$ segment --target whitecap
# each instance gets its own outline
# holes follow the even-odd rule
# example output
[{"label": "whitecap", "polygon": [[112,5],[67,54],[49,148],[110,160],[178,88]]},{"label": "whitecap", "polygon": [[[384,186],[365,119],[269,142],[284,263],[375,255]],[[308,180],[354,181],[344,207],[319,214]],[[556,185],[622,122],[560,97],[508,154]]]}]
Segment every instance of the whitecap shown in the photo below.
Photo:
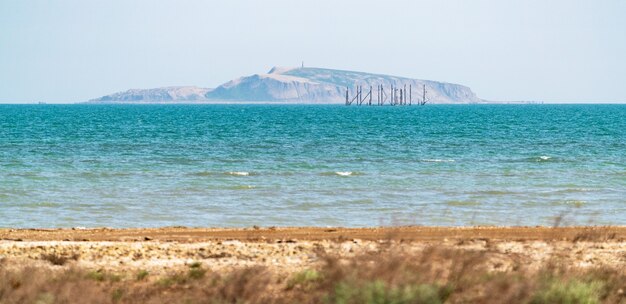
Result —
[{"label": "whitecap", "polygon": [[228,172],[226,173],[230,175],[241,176],[249,176],[250,174],[249,172],[243,171],[234,171],[232,172]]},{"label": "whitecap", "polygon": [[548,160],[552,158],[549,156],[540,156],[540,158],[539,156],[540,160]]},{"label": "whitecap", "polygon": [[339,171],[334,173],[337,175],[342,176],[349,176],[353,174],[353,172],[349,171]]},{"label": "whitecap", "polygon": [[453,159],[424,159],[421,161],[426,162],[455,162],[455,160]]}]

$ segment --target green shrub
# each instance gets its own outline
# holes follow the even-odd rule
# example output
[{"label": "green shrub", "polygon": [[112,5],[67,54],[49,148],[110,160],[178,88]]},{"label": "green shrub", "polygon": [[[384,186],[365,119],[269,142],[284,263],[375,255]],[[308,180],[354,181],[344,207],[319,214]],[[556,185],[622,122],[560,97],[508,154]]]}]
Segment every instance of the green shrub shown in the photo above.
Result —
[{"label": "green shrub", "polygon": [[203,278],[206,272],[207,271],[201,268],[191,268],[188,273],[188,277],[191,279],[198,279]]},{"label": "green shrub", "polygon": [[136,278],[137,281],[141,281],[145,279],[146,279],[149,274],[150,273],[146,270],[141,270],[137,273]]},{"label": "green shrub", "polygon": [[105,279],[105,275],[103,272],[99,271],[92,271],[88,273],[87,274],[87,278],[97,281],[104,281]]},{"label": "green shrub", "polygon": [[552,303],[573,304],[590,304],[601,303],[600,298],[603,288],[603,284],[597,281],[587,282],[583,282],[578,280],[562,281],[554,279],[549,281],[546,285],[537,292],[531,301],[532,304]]},{"label": "green shrub", "polygon": [[299,272],[292,276],[290,280],[288,280],[287,285],[287,289],[291,289],[297,286],[301,286],[305,288],[309,287],[313,283],[321,280],[322,276],[317,270],[308,269],[303,271]]},{"label": "green shrub", "polygon": [[380,280],[358,285],[342,282],[336,285],[334,297],[331,302],[338,304],[365,303],[370,304],[401,304],[405,303],[428,304],[436,304],[443,303],[450,293],[449,288],[442,288],[436,285],[430,284],[411,285],[396,287],[392,287]]},{"label": "green shrub", "polygon": [[112,301],[115,302],[119,302],[124,294],[124,291],[121,289],[115,289],[112,294]]},{"label": "green shrub", "polygon": [[89,279],[102,282],[107,280],[111,282],[119,282],[122,280],[122,276],[117,274],[107,273],[101,270],[96,270],[98,271],[92,271],[86,274],[86,277]]}]

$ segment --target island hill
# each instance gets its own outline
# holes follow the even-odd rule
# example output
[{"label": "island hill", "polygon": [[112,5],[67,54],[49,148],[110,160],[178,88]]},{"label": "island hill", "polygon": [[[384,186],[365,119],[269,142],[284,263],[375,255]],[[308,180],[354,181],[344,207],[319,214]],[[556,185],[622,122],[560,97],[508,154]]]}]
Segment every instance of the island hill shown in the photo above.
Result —
[{"label": "island hill", "polygon": [[412,99],[416,101],[421,100],[424,88],[427,93],[427,99],[429,103],[449,103],[453,104],[482,103],[486,101],[479,98],[467,87],[462,85],[435,81],[413,79],[402,77],[359,72],[307,67],[295,68],[285,68],[275,67],[265,74],[257,74],[243,77],[229,81],[213,89],[188,86],[167,87],[151,89],[133,89],[104,96],[88,101],[88,103],[196,103],[229,102],[267,102],[288,103],[341,104],[345,103],[347,88],[351,99],[356,93],[357,86],[361,86],[363,95],[368,94],[371,85],[375,101],[377,86],[382,85],[385,90],[389,91],[392,85],[398,88],[408,87],[412,88]]}]

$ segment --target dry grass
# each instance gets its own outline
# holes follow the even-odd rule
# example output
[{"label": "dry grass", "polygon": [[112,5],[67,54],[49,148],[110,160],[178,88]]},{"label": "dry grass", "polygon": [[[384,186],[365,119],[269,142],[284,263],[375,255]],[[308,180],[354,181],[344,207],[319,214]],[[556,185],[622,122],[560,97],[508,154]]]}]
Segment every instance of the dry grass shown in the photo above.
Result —
[{"label": "dry grass", "polygon": [[191,264],[187,269],[156,277],[144,270],[133,273],[108,273],[104,271],[91,271],[74,268],[24,268],[10,271],[5,260],[0,266],[0,303],[347,303],[626,303],[626,272],[622,269],[591,269],[583,270],[560,265],[554,260],[539,271],[530,271],[521,263],[504,271],[494,271],[485,252],[478,251],[432,248],[415,253],[397,252],[391,246],[381,250],[349,258],[321,254],[324,261],[321,267],[287,275],[259,267],[245,268],[226,273],[216,273],[198,263]]},{"label": "dry grass", "polygon": [[74,260],[74,261],[79,259],[79,254],[74,253],[67,255],[58,254],[54,253],[55,254],[45,254],[41,255],[41,259],[49,262],[54,265],[60,266],[64,265],[69,261]]}]

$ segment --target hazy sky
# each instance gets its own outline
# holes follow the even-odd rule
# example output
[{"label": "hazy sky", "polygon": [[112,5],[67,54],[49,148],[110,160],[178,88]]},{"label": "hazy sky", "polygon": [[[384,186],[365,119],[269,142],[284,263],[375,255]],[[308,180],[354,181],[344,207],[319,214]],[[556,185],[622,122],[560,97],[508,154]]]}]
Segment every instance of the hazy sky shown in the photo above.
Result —
[{"label": "hazy sky", "polygon": [[363,71],[459,83],[469,86],[482,98],[493,100],[540,100],[556,102],[626,102],[626,1],[616,0],[577,1],[573,0],[434,0],[430,1],[346,0],[289,0],[159,1],[151,0],[65,1],[0,0],[0,102],[69,102],[80,101],[131,88],[149,88],[173,85],[193,85],[213,87],[239,76],[266,72],[273,66],[298,66],[302,60],[309,66]]}]

